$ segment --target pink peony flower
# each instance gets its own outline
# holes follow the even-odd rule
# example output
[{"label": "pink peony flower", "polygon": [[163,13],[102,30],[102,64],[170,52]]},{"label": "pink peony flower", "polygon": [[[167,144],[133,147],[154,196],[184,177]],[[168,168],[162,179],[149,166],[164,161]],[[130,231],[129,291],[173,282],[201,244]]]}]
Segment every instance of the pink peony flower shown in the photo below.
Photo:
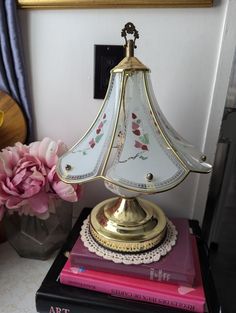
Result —
[{"label": "pink peony flower", "polygon": [[59,158],[67,149],[64,143],[60,141],[56,142],[49,138],[45,138],[41,141],[33,142],[28,146],[18,143],[12,147],[8,147],[0,152],[0,221],[6,209],[10,212],[16,211],[20,214],[26,214],[35,215],[42,218],[48,217],[50,208],[52,201],[60,198],[67,201],[74,202],[78,201],[81,195],[81,189],[79,185],[74,185],[66,184],[59,179],[55,171],[56,164]]},{"label": "pink peony flower", "polygon": [[48,178],[51,185],[56,194],[62,199],[71,202],[75,202],[80,198],[81,194],[81,188],[77,188],[79,187],[76,185],[68,184],[61,181],[56,173],[55,168],[56,170],[56,165],[54,165],[48,175]]}]

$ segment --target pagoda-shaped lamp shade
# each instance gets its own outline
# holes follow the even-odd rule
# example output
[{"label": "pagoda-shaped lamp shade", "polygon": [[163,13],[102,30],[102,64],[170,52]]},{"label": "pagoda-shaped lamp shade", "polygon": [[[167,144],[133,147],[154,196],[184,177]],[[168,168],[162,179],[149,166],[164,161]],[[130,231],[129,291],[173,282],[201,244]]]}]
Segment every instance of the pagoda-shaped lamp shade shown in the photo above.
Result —
[{"label": "pagoda-shaped lamp shade", "polygon": [[[57,168],[57,173],[63,181],[70,183],[83,183],[102,178],[107,188],[118,196],[104,201],[93,208],[90,217],[90,233],[97,242],[107,248],[117,251],[130,252],[145,251],[159,244],[164,238],[166,231],[166,217],[162,210],[155,204],[138,196],[162,192],[171,189],[183,181],[190,171],[206,173],[211,170],[211,166],[206,163],[206,157],[193,146],[182,138],[171,126],[163,115],[155,98],[150,79],[150,70],[139,61],[134,55],[135,41],[139,34],[132,23],[127,23],[121,34],[125,38],[126,56],[116,67],[112,69],[108,89],[102,106],[94,122],[82,139],[60,158]],[[134,34],[134,39],[127,40],[127,34]]]}]

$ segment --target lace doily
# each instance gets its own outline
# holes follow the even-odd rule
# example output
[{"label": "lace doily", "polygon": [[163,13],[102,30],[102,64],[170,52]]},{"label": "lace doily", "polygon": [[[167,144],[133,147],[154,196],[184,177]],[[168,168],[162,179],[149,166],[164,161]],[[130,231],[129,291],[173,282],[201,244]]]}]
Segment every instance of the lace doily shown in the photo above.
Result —
[{"label": "lace doily", "polygon": [[95,241],[90,233],[89,228],[89,216],[84,222],[80,232],[81,238],[83,242],[85,247],[87,247],[89,251],[107,260],[110,260],[116,263],[131,264],[146,264],[154,262],[159,261],[161,257],[166,255],[172,248],[175,244],[177,239],[177,235],[178,233],[175,226],[171,221],[167,219],[167,232],[166,236],[164,240],[160,245],[155,248],[151,250],[137,253],[123,253],[109,250],[105,248],[100,245]]}]

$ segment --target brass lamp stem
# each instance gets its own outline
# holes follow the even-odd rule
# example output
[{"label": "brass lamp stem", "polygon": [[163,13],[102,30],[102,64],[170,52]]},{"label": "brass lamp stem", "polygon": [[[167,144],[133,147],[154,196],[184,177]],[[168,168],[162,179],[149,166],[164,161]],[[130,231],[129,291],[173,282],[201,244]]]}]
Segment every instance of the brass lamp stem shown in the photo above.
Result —
[{"label": "brass lamp stem", "polygon": [[126,56],[127,58],[134,57],[134,41],[132,40],[128,40],[126,47]]}]

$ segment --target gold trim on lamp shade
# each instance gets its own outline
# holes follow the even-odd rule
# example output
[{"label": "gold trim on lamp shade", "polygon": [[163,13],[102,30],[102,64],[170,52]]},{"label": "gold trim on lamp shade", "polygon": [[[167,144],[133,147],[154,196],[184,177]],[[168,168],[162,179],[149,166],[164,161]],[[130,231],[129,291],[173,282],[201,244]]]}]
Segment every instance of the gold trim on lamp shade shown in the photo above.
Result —
[{"label": "gold trim on lamp shade", "polygon": [[116,73],[126,71],[128,74],[128,71],[142,70],[143,71],[151,71],[135,57],[125,57],[118,65],[113,68],[111,72],[112,72]]},{"label": "gold trim on lamp shade", "polygon": [[61,9],[70,8],[93,8],[126,7],[186,7],[209,7],[213,6],[213,0],[17,0],[18,6],[23,9],[56,9],[63,8]]},{"label": "gold trim on lamp shade", "polygon": [[111,153],[112,147],[114,142],[115,136],[117,129],[118,124],[118,120],[121,109],[121,104],[123,97],[124,87],[126,83],[126,79],[128,79],[123,74],[121,81],[121,86],[119,94],[120,94],[119,99],[120,99],[120,103],[119,108],[117,112],[117,114],[115,118],[115,125],[113,129],[112,135],[112,139],[111,139],[107,154],[105,158],[104,164],[103,164],[101,172],[101,176],[103,176],[108,162],[109,157]]}]

